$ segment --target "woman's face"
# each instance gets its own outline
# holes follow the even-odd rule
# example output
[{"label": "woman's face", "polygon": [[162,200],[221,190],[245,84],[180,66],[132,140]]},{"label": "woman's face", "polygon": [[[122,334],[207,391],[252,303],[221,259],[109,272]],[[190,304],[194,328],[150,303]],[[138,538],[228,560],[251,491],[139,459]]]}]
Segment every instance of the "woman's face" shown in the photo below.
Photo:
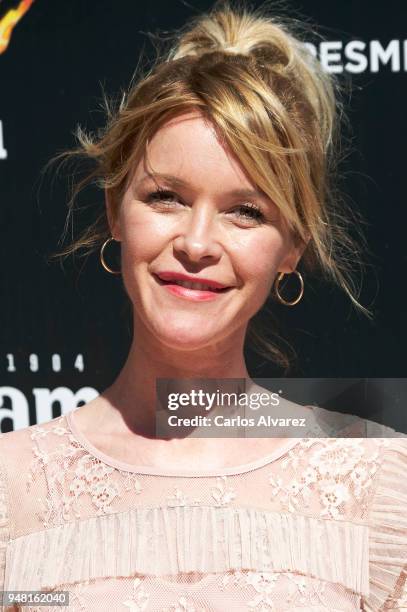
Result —
[{"label": "woman's face", "polygon": [[[249,319],[263,306],[278,271],[291,272],[295,267],[301,254],[294,247],[275,205],[253,184],[231,152],[219,142],[213,127],[199,113],[189,113],[167,122],[155,135],[148,145],[148,158],[140,162],[125,193],[115,222],[111,222],[113,238],[121,241],[122,273],[126,289],[135,309],[136,325],[141,325],[165,345],[180,349],[197,349],[229,339],[243,340]],[[179,284],[182,280],[193,283],[189,288]]]}]

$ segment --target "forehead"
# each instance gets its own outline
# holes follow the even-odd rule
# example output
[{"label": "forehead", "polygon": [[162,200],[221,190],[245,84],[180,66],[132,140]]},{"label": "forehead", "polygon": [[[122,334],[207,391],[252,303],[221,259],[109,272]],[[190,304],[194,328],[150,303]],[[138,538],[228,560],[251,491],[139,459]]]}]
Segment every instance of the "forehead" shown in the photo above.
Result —
[{"label": "forehead", "polygon": [[140,180],[147,172],[151,172],[176,176],[197,186],[214,187],[219,186],[232,187],[255,187],[236,157],[226,143],[222,142],[213,125],[198,112],[191,112],[172,119],[166,123],[157,131],[148,144],[144,158],[137,167],[135,174],[135,181]]}]

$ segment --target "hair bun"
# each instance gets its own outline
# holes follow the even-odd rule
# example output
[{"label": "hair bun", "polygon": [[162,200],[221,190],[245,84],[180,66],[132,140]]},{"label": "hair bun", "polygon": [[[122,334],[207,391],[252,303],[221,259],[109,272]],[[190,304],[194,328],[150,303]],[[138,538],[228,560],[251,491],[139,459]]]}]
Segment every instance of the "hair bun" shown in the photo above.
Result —
[{"label": "hair bun", "polygon": [[171,54],[170,59],[176,60],[189,56],[198,57],[208,53],[217,52],[222,52],[234,54],[251,55],[261,58],[265,57],[270,61],[272,56],[279,63],[288,64],[292,57],[294,39],[283,28],[280,24],[275,23],[268,18],[251,13],[221,10],[217,10],[196,20],[191,28],[182,34],[175,49]]}]

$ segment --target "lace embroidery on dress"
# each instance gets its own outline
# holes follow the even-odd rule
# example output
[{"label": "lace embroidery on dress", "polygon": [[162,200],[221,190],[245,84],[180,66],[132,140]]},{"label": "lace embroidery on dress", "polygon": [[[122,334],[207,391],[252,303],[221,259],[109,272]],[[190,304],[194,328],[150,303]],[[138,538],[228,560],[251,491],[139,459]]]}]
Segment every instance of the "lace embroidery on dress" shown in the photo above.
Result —
[{"label": "lace embroidery on dress", "polygon": [[[112,503],[116,498],[120,498],[124,492],[132,491],[138,495],[144,490],[136,474],[126,471],[121,471],[107,465],[97,458],[87,452],[68,429],[60,424],[65,417],[61,416],[56,425],[48,429],[38,426],[32,426],[31,438],[37,444],[33,448],[34,457],[31,464],[27,481],[27,491],[29,492],[37,476],[43,469],[47,468],[48,494],[43,502],[44,512],[42,519],[44,528],[82,517],[81,511],[84,498],[90,500],[96,510],[96,515],[101,515],[113,512]],[[37,441],[51,434],[61,437],[61,442],[52,451],[41,450]],[[113,472],[120,472],[123,478],[114,482],[109,478]]]},{"label": "lace embroidery on dress", "polygon": [[162,612],[208,612],[204,608],[200,607],[196,607],[194,603],[188,600],[185,596],[181,596],[178,600],[178,602],[170,605],[168,608],[164,608]]},{"label": "lace embroidery on dress", "polygon": [[[287,458],[282,460],[283,474],[290,474],[286,481],[282,476],[270,475],[269,482],[272,487],[272,495],[280,498],[284,509],[295,513],[301,508],[313,509],[322,517],[337,519],[345,518],[343,509],[345,504],[352,514],[362,515],[367,511],[373,478],[380,465],[380,447],[388,442],[383,439],[378,441],[376,451],[368,453],[362,439],[328,439],[323,441],[310,439],[305,439],[289,452]],[[312,445],[318,446],[312,451]]]},{"label": "lace embroidery on dress", "polygon": [[[27,465],[30,460],[27,488],[37,498],[41,477],[44,514],[39,525],[18,524],[19,534],[8,543],[8,585],[12,580],[29,575],[48,584],[73,585],[73,610],[83,611],[97,586],[111,580],[124,609],[166,612],[202,612],[201,597],[210,596],[210,589],[199,591],[192,597],[180,583],[178,593],[167,593],[165,602],[154,601],[161,583],[154,573],[165,556],[159,575],[171,570],[176,583],[177,572],[189,572],[191,568],[209,573],[214,570],[217,552],[224,593],[251,612],[278,610],[356,610],[361,592],[364,599],[364,609],[374,612],[395,601],[399,594],[394,584],[403,580],[401,540],[405,537],[403,511],[406,507],[407,495],[401,475],[407,452],[404,443],[381,439],[302,439],[275,460],[245,472],[222,476],[160,478],[156,475],[113,467],[93,454],[75,436],[61,417],[43,426],[32,426],[27,433],[34,445],[27,444]],[[80,568],[70,576],[58,570],[64,565]],[[334,560],[324,560],[325,546],[335,551]],[[152,565],[141,567],[153,549]],[[96,582],[86,585],[86,576],[94,576]],[[31,563],[40,550],[40,563]],[[190,550],[195,535],[196,545],[192,556]],[[104,554],[118,544],[115,554]],[[121,591],[125,574],[129,582]],[[14,499],[21,499],[18,486]],[[79,553],[77,545],[87,540]],[[64,540],[63,554],[58,546]],[[367,586],[370,576],[370,596]]]},{"label": "lace embroidery on dress", "polygon": [[133,612],[141,612],[147,609],[148,603],[149,605],[150,595],[144,590],[142,582],[140,578],[136,578],[133,582],[133,596],[131,600],[127,600],[123,602],[123,605],[129,608]]},{"label": "lace embroidery on dress", "polygon": [[316,582],[313,584],[304,576],[292,574],[288,572],[236,572],[233,574],[228,574],[223,577],[221,581],[221,588],[224,589],[231,585],[243,588],[249,586],[253,587],[256,595],[246,602],[247,609],[256,612],[262,612],[272,610],[277,610],[276,605],[276,592],[283,590],[285,600],[279,604],[278,610],[289,610],[294,606],[298,605],[299,607],[308,606],[324,605],[328,609],[328,601],[324,597],[326,586],[326,582]]},{"label": "lace embroidery on dress", "polygon": [[[56,420],[56,424],[51,427],[32,426],[30,437],[34,441],[33,456],[27,480],[27,492],[29,493],[39,474],[46,470],[48,489],[46,498],[42,500],[43,514],[40,519],[44,527],[48,527],[84,517],[86,502],[90,500],[98,516],[114,512],[114,502],[122,498],[124,493],[132,492],[138,495],[142,493],[143,487],[137,474],[108,465],[87,451],[67,427],[62,426],[63,416]],[[236,498],[236,490],[228,485],[227,476],[219,476],[210,491],[213,506],[225,507]],[[200,497],[192,497],[177,487],[173,487],[173,493],[167,496],[166,502],[169,507],[202,505],[203,501]],[[50,435],[57,436],[61,441],[50,450],[41,448],[39,441]],[[113,480],[112,475],[121,476]]]},{"label": "lace embroidery on dress", "polygon": [[[212,502],[215,507],[223,507],[228,505],[237,497],[236,489],[229,486],[227,476],[219,476],[216,480],[216,486],[212,487],[210,490]],[[173,495],[167,497],[167,504],[169,507],[184,506],[197,506],[206,503],[200,498],[192,498],[178,487],[174,487],[174,491]]]}]

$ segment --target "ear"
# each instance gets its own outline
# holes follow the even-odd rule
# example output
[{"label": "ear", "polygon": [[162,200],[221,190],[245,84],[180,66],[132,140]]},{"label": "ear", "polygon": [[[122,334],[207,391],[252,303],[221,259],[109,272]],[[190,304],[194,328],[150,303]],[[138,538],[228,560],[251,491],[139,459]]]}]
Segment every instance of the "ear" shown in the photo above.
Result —
[{"label": "ear", "polygon": [[288,253],[281,263],[279,267],[278,272],[283,272],[289,274],[296,270],[298,264],[309,242],[309,237],[306,241],[302,240],[298,241],[295,245],[293,245]]},{"label": "ear", "polygon": [[114,201],[112,190],[105,189],[105,198],[106,212],[108,223],[112,237],[117,241],[121,240],[120,228],[120,224],[117,205]]}]

